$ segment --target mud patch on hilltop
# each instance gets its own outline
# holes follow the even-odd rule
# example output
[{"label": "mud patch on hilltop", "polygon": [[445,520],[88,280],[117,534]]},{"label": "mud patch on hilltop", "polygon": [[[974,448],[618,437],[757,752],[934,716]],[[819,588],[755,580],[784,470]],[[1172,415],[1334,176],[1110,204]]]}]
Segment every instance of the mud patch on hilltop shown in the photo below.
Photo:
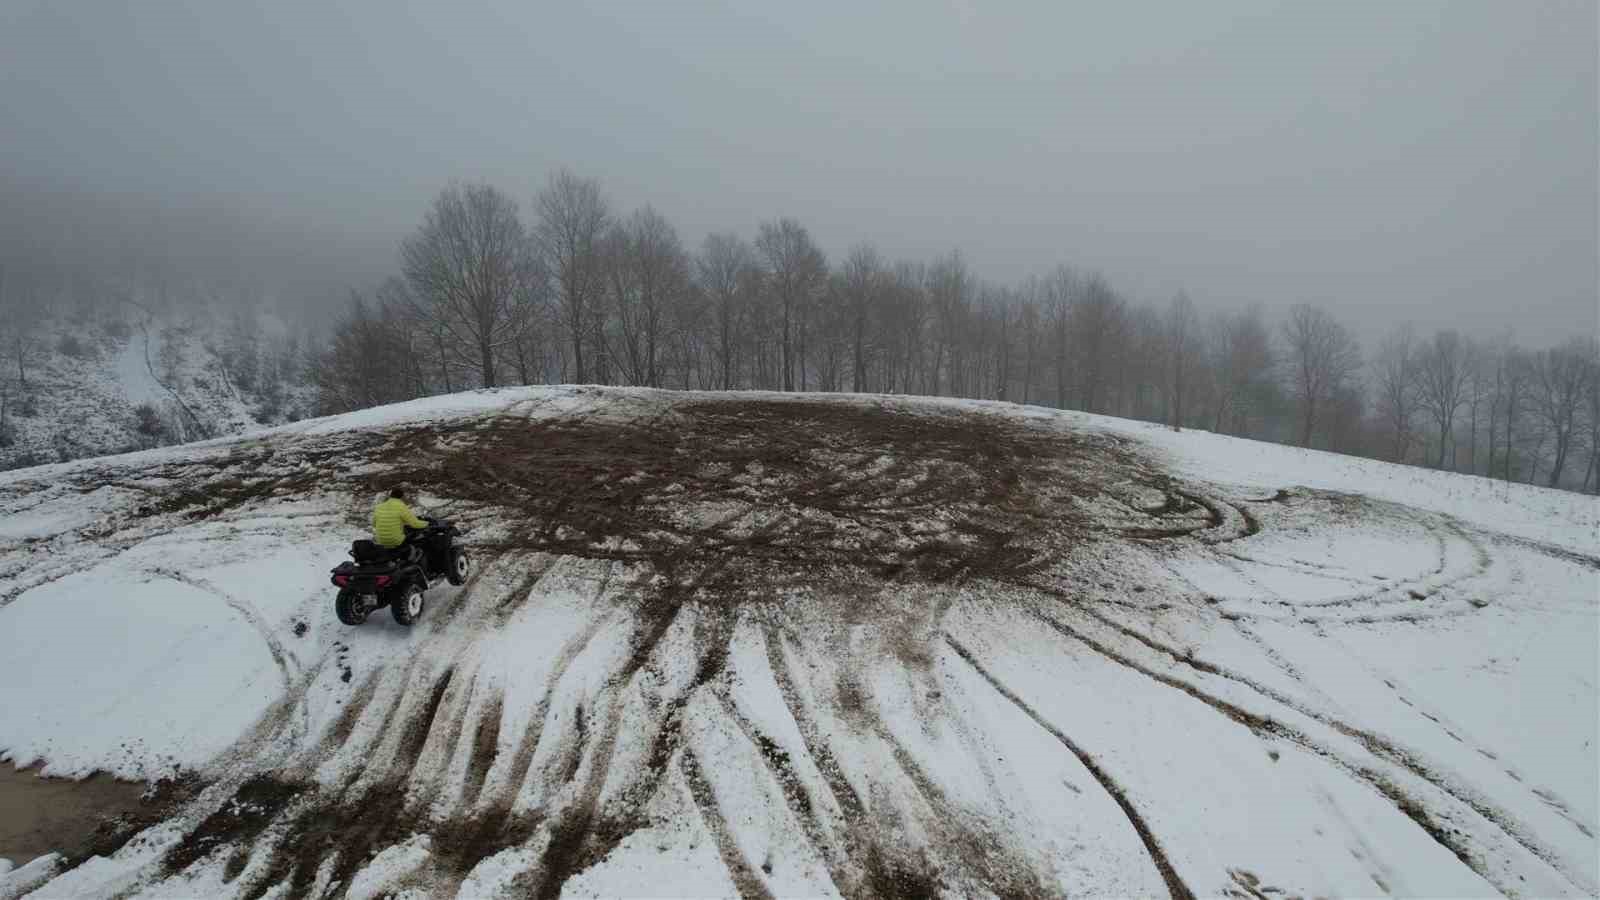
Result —
[{"label": "mud patch on hilltop", "polygon": [[179,787],[177,782],[164,782],[158,791],[139,782],[120,781],[102,772],[81,780],[40,777],[34,770],[18,769],[9,763],[0,765],[0,856],[21,864],[46,853],[57,852],[70,859],[79,859],[103,852],[113,852],[149,821],[157,821],[171,808]]},{"label": "mud patch on hilltop", "polygon": [[895,411],[853,403],[763,400],[693,401],[674,403],[657,417],[630,421],[496,419],[466,424],[471,440],[456,440],[452,430],[434,427],[396,434],[381,455],[393,468],[366,487],[375,490],[397,478],[428,492],[502,512],[513,528],[503,548],[642,565],[654,574],[656,590],[694,599],[738,602],[776,587],[810,585],[821,573],[835,582],[855,580],[932,583],[1043,569],[1070,547],[1111,532],[1097,525],[1095,502],[1111,503],[1104,487],[1140,463],[1108,439],[1053,431],[1004,417],[964,411]]}]

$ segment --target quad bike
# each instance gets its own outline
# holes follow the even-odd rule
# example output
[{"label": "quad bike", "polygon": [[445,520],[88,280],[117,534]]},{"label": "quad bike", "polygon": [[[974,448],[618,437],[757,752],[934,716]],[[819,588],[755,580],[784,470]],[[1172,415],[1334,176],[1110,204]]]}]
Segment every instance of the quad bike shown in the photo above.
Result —
[{"label": "quad bike", "polygon": [[453,585],[462,585],[467,578],[470,562],[466,551],[456,540],[463,532],[449,520],[425,519],[427,527],[410,532],[405,543],[398,548],[386,549],[369,540],[354,540],[350,553],[351,559],[332,569],[332,583],[339,588],[335,603],[336,615],[345,625],[361,625],[372,611],[386,604],[397,622],[408,627],[422,616],[427,588],[441,577]]}]

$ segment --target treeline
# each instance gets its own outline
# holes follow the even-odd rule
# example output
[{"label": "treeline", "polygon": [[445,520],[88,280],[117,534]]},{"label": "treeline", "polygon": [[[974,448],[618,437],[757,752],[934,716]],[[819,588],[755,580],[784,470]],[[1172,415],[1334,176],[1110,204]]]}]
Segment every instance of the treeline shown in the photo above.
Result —
[{"label": "treeline", "polygon": [[866,243],[831,262],[801,223],[785,217],[759,224],[753,241],[731,233],[709,235],[697,249],[686,248],[674,226],[651,207],[625,213],[612,208],[598,182],[563,171],[550,177],[525,217],[514,198],[489,184],[452,186],[441,192],[400,249],[401,270],[368,295],[357,294],[312,373],[324,412],[332,413],[473,387],[536,383],[603,383],[677,388],[887,392],[980,398],[1069,408],[1556,486],[1600,491],[1600,354],[1591,335],[1535,353],[1504,339],[1481,344],[1448,330],[1424,339],[1403,328],[1367,359],[1347,328],[1325,309],[1302,304],[1275,324],[1259,309],[1202,311],[1184,294],[1160,306],[1129,301],[1101,276],[1065,266],[1010,286],[974,278],[959,251],[928,261],[888,261]]}]

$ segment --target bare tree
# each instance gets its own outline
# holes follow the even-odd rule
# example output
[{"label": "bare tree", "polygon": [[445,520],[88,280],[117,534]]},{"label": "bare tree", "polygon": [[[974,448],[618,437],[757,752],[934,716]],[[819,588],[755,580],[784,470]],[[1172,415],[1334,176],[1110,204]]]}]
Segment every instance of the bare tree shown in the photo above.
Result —
[{"label": "bare tree", "polygon": [[1415,416],[1418,403],[1418,355],[1414,331],[1409,324],[1400,328],[1382,341],[1374,365],[1374,379],[1377,396],[1377,408],[1383,424],[1392,439],[1391,460],[1402,463],[1415,438]]},{"label": "bare tree", "polygon": [[1586,398],[1586,416],[1589,433],[1589,460],[1582,489],[1587,491],[1592,484],[1596,494],[1600,494],[1600,341],[1592,338],[1587,341],[1588,372]]},{"label": "bare tree", "polygon": [[964,260],[959,253],[954,251],[934,261],[928,270],[927,283],[932,318],[934,346],[931,363],[932,393],[938,394],[945,390],[952,395],[961,395],[963,355],[969,336],[969,318],[973,284]]},{"label": "bare tree", "polygon": [[535,266],[527,234],[517,214],[515,200],[488,184],[446,187],[436,198],[418,231],[401,244],[404,273],[418,299],[427,306],[451,341],[476,364],[484,388],[499,385],[496,352],[513,344],[529,324]]},{"label": "bare tree", "polygon": [[1126,305],[1101,275],[1093,274],[1076,282],[1075,291],[1070,301],[1067,330],[1073,367],[1077,382],[1078,408],[1094,413],[1107,413],[1112,381],[1118,361],[1127,361],[1128,314]]},{"label": "bare tree", "polygon": [[926,380],[926,336],[929,315],[926,288],[926,269],[922,264],[902,261],[895,264],[886,298],[883,331],[888,336],[895,362],[886,373],[891,390],[908,393],[915,391],[920,380]]},{"label": "bare tree", "polygon": [[1289,368],[1290,390],[1300,410],[1300,445],[1308,447],[1324,407],[1330,404],[1361,366],[1359,347],[1344,326],[1318,307],[1302,304],[1293,308],[1282,330],[1287,347],[1286,362]]},{"label": "bare tree", "polygon": [[603,239],[611,223],[609,211],[598,180],[581,178],[566,169],[551,175],[545,187],[536,197],[538,224],[535,230],[536,242],[548,273],[555,281],[557,295],[571,342],[575,382],[585,382],[590,375],[584,357],[585,333],[592,330],[593,308],[599,305],[604,286]]},{"label": "bare tree", "polygon": [[1079,281],[1075,273],[1066,266],[1058,266],[1045,281],[1043,287],[1045,308],[1051,334],[1049,342],[1053,352],[1056,387],[1056,408],[1067,408],[1069,389],[1073,374],[1073,353],[1070,340],[1072,316],[1072,303],[1079,290]]},{"label": "bare tree", "polygon": [[312,366],[312,380],[317,389],[322,413],[333,414],[409,399],[418,395],[408,391],[404,372],[408,354],[395,319],[386,319],[382,306],[377,310],[361,295],[353,294],[345,317],[335,330],[329,348]]},{"label": "bare tree", "polygon": [[625,377],[631,384],[661,387],[662,353],[668,340],[669,312],[680,303],[689,287],[689,264],[674,227],[652,208],[646,207],[612,230],[607,239],[607,268],[611,283],[621,350],[612,352],[623,368]]},{"label": "bare tree", "polygon": [[1450,330],[1436,332],[1434,338],[1420,349],[1416,370],[1419,404],[1423,411],[1427,412],[1438,429],[1439,437],[1437,467],[1443,469],[1456,417],[1466,398],[1466,387],[1470,374],[1465,346],[1458,332]]},{"label": "bare tree", "polygon": [[1516,428],[1520,413],[1524,412],[1528,397],[1531,366],[1525,353],[1514,345],[1509,345],[1501,358],[1500,390],[1504,404],[1504,437],[1502,463],[1502,477],[1508,481],[1513,480],[1517,471]]},{"label": "bare tree", "polygon": [[869,328],[872,323],[871,310],[880,303],[888,278],[875,248],[867,243],[853,247],[846,259],[841,273],[843,298],[847,323],[852,362],[852,390],[866,392],[868,378]]},{"label": "bare tree", "polygon": [[35,354],[33,335],[46,316],[37,273],[17,270],[15,266],[0,266],[0,334],[4,339],[4,349],[9,351],[16,369],[19,389],[27,391],[28,362]]},{"label": "bare tree", "polygon": [[1578,414],[1586,398],[1592,354],[1587,339],[1577,338],[1563,346],[1542,351],[1533,357],[1532,382],[1534,406],[1553,444],[1552,464],[1548,476],[1548,486],[1557,487],[1564,471],[1578,423]]},{"label": "bare tree", "polygon": [[1217,394],[1213,430],[1223,434],[1227,420],[1232,418],[1232,433],[1242,433],[1241,423],[1271,376],[1274,363],[1270,335],[1258,305],[1241,312],[1219,315],[1212,321],[1210,357]]},{"label": "bare tree", "polygon": [[712,234],[706,238],[702,251],[696,261],[696,271],[701,288],[711,308],[716,362],[720,371],[720,387],[725,390],[733,389],[740,337],[738,329],[745,314],[744,306],[753,298],[749,290],[754,284],[751,276],[756,268],[754,254],[748,244],[734,234]]},{"label": "bare tree", "polygon": [[1184,406],[1185,388],[1198,369],[1197,357],[1200,345],[1199,333],[1199,316],[1192,301],[1186,293],[1180,291],[1172,301],[1166,317],[1166,329],[1169,348],[1169,359],[1172,391],[1174,399],[1171,424],[1174,429],[1180,431],[1184,422]]},{"label": "bare tree", "polygon": [[1041,305],[1044,289],[1038,278],[1031,278],[1023,285],[1018,325],[1021,330],[1024,357],[1023,368],[1021,403],[1027,405],[1036,395],[1034,390],[1035,380],[1042,359],[1046,331],[1044,317],[1041,312]]},{"label": "bare tree", "polygon": [[827,275],[827,265],[821,250],[816,247],[804,226],[794,219],[782,218],[762,224],[755,245],[764,262],[767,285],[781,313],[781,357],[783,390],[795,390],[795,365],[800,365],[801,389],[805,389],[804,364],[804,317],[810,304],[824,287]]}]

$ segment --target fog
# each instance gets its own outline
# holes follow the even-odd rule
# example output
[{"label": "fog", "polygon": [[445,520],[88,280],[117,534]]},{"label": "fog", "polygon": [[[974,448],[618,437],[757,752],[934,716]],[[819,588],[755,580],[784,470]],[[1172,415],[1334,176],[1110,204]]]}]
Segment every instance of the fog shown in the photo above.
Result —
[{"label": "fog", "polygon": [[558,166],[601,180],[617,208],[654,204],[695,247],[704,234],[791,215],[806,224],[832,259],[868,239],[887,257],[926,259],[958,247],[978,276],[1012,282],[1062,263],[1100,271],[1134,299],[1164,301],[1181,289],[1205,306],[1322,304],[1367,341],[1401,321],[1487,333],[1509,327],[1527,344],[1548,344],[1597,327],[1597,11],[1591,2],[1009,4],[604,4],[234,3],[78,4],[12,0],[0,7],[0,169],[7,195],[4,238],[15,246],[90,234],[85,259],[142,241],[184,248],[189,265],[258,266],[304,303],[334,299],[397,266],[395,247],[448,182],[487,179],[527,204]]}]

